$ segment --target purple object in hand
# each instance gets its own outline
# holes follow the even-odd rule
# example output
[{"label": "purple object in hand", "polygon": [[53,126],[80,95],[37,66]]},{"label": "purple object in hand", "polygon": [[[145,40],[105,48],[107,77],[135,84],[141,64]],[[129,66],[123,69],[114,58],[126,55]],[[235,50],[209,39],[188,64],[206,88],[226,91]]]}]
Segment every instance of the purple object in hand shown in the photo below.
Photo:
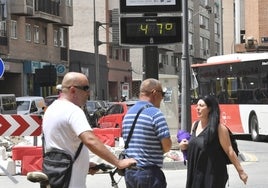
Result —
[{"label": "purple object in hand", "polygon": [[[190,133],[184,130],[179,130],[177,134],[177,140],[179,144],[183,139],[185,139],[189,140],[191,136]],[[184,164],[186,164],[187,156],[187,150],[184,150],[182,151],[184,160]]]}]

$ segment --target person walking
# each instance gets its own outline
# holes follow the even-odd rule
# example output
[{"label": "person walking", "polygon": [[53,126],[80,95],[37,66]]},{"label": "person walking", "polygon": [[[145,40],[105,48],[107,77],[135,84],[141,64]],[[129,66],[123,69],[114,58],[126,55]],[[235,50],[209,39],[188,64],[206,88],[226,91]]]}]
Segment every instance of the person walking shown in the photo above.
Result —
[{"label": "person walking", "polygon": [[160,109],[160,105],[165,93],[163,91],[161,83],[155,79],[150,78],[145,80],[141,83],[140,90],[139,99],[134,106],[129,109],[123,120],[122,131],[124,141],[126,141],[131,129],[134,120],[139,110],[143,109],[137,118],[134,128],[128,147],[125,151],[127,157],[136,159],[137,163],[137,169],[126,169],[125,176],[126,188],[166,188],[167,184],[165,176],[161,169],[163,165],[163,154],[170,150],[172,143],[170,138],[170,134],[166,120]]},{"label": "person walking", "polygon": [[218,102],[216,98],[210,95],[208,95],[198,100],[196,108],[199,120],[193,123],[191,132],[191,136],[190,140],[184,139],[180,142],[180,146],[181,150],[187,150],[187,175],[186,188],[225,188],[228,177],[225,155],[226,154],[232,163],[235,167],[238,173],[241,180],[246,184],[247,182],[248,176],[243,169],[234,150],[233,149],[230,140],[228,129],[224,125],[220,124],[220,111]]},{"label": "person walking", "polygon": [[120,169],[128,167],[137,161],[131,158],[129,159],[120,160],[112,153],[105,146],[94,134],[81,107],[85,105],[90,93],[89,81],[85,75],[77,72],[69,72],[64,77],[62,83],[62,92],[59,98],[52,103],[47,109],[43,118],[43,131],[45,139],[45,151],[49,151],[53,148],[64,150],[71,154],[74,158],[75,153],[81,142],[83,142],[83,146],[80,154],[73,165],[71,178],[69,188],[86,188],[86,177],[89,171],[89,150],[113,165]]}]

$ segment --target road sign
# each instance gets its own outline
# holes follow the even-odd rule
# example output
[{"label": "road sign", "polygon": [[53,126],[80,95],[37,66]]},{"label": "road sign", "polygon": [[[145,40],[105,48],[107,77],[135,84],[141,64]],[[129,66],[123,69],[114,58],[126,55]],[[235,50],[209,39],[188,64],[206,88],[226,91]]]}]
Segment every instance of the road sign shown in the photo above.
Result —
[{"label": "road sign", "polygon": [[42,121],[42,117],[39,115],[4,115],[0,114],[0,135],[3,136],[39,136],[41,135],[42,127],[41,129]]},{"label": "road sign", "polygon": [[168,44],[177,43],[182,41],[182,18],[178,16],[168,16],[164,17],[154,16],[150,16],[146,17],[120,17],[120,44],[124,45],[151,45]]},{"label": "road sign", "polygon": [[64,74],[66,71],[66,69],[65,65],[61,64],[57,65],[56,66],[56,70],[58,74]]},{"label": "road sign", "polygon": [[156,13],[169,12],[167,13],[176,12],[181,12],[182,10],[182,5],[181,0],[146,0],[148,1],[140,0],[120,0],[120,12],[121,14],[140,13]]},{"label": "road sign", "polygon": [[0,77],[1,79],[3,75],[5,70],[5,66],[3,61],[0,57]]}]

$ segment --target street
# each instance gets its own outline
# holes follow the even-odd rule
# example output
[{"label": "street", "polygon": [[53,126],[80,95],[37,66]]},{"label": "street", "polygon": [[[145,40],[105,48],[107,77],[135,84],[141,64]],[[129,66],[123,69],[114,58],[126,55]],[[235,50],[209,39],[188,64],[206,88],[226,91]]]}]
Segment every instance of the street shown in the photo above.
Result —
[{"label": "street", "polygon": [[[229,174],[229,180],[226,187],[233,188],[239,188],[243,187],[254,188],[266,188],[268,185],[268,180],[267,176],[268,172],[268,144],[264,142],[260,142],[244,141],[238,140],[238,144],[240,152],[242,152],[246,160],[241,163],[244,169],[249,176],[248,182],[246,187],[239,178],[235,168],[230,164],[228,170]],[[187,171],[183,165],[180,170],[171,170],[165,169],[164,172],[166,176],[168,184],[168,188],[181,188],[185,187],[186,175]],[[19,182],[18,184],[14,184],[8,177],[4,176],[0,176],[0,185],[6,188],[39,188],[38,184],[29,182],[27,181],[26,176],[14,176]],[[87,187],[93,187],[108,188],[112,187],[110,178],[108,173],[103,174],[97,174],[93,176],[88,175],[87,180]],[[119,182],[119,188],[125,188],[123,177]],[[120,177],[115,175],[115,179],[118,181]]]}]

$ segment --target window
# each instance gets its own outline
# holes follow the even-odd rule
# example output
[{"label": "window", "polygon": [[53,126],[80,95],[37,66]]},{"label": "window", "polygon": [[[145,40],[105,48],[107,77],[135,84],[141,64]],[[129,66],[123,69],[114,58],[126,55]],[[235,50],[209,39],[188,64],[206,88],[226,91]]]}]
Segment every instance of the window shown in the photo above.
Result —
[{"label": "window", "polygon": [[39,26],[37,26],[35,25],[33,29],[34,31],[34,41],[35,43],[39,43]]},{"label": "window", "polygon": [[214,25],[215,28],[214,29],[216,35],[220,35],[220,27],[219,23],[215,22]]},{"label": "window", "polygon": [[11,30],[10,37],[14,39],[17,39],[17,21],[11,20]]},{"label": "window", "polygon": [[25,40],[27,41],[31,41],[31,25],[26,23],[25,28]]},{"label": "window", "polygon": [[66,47],[67,45],[67,30],[64,28],[60,28],[59,31],[59,36],[60,46],[62,47]]},{"label": "window", "polygon": [[166,64],[164,65],[168,65],[168,55],[164,54],[162,54],[161,57],[161,63]]},{"label": "window", "polygon": [[201,52],[200,53],[205,56],[208,55],[209,55],[209,40],[203,37],[200,37],[200,48]]},{"label": "window", "polygon": [[192,50],[193,48],[193,33],[189,33],[188,37],[189,45],[189,49]]},{"label": "window", "polygon": [[46,46],[47,42],[47,29],[48,28],[44,27],[43,26],[41,35],[42,39],[42,44],[45,44]]},{"label": "window", "polygon": [[189,22],[193,22],[193,10],[192,9],[188,9],[188,18]]},{"label": "window", "polygon": [[209,19],[206,17],[202,15],[200,15],[199,19],[200,17],[200,27],[204,29],[208,29]]},{"label": "window", "polygon": [[0,21],[0,36],[5,37],[6,35],[6,21]]},{"label": "window", "polygon": [[126,62],[130,61],[129,49],[122,49],[122,53],[123,57],[122,56],[123,61],[127,61]]},{"label": "window", "polygon": [[72,0],[66,0],[66,6],[70,6],[71,8],[72,4]]},{"label": "window", "polygon": [[58,46],[58,30],[54,30],[54,37],[53,35],[54,39],[54,46]]}]

